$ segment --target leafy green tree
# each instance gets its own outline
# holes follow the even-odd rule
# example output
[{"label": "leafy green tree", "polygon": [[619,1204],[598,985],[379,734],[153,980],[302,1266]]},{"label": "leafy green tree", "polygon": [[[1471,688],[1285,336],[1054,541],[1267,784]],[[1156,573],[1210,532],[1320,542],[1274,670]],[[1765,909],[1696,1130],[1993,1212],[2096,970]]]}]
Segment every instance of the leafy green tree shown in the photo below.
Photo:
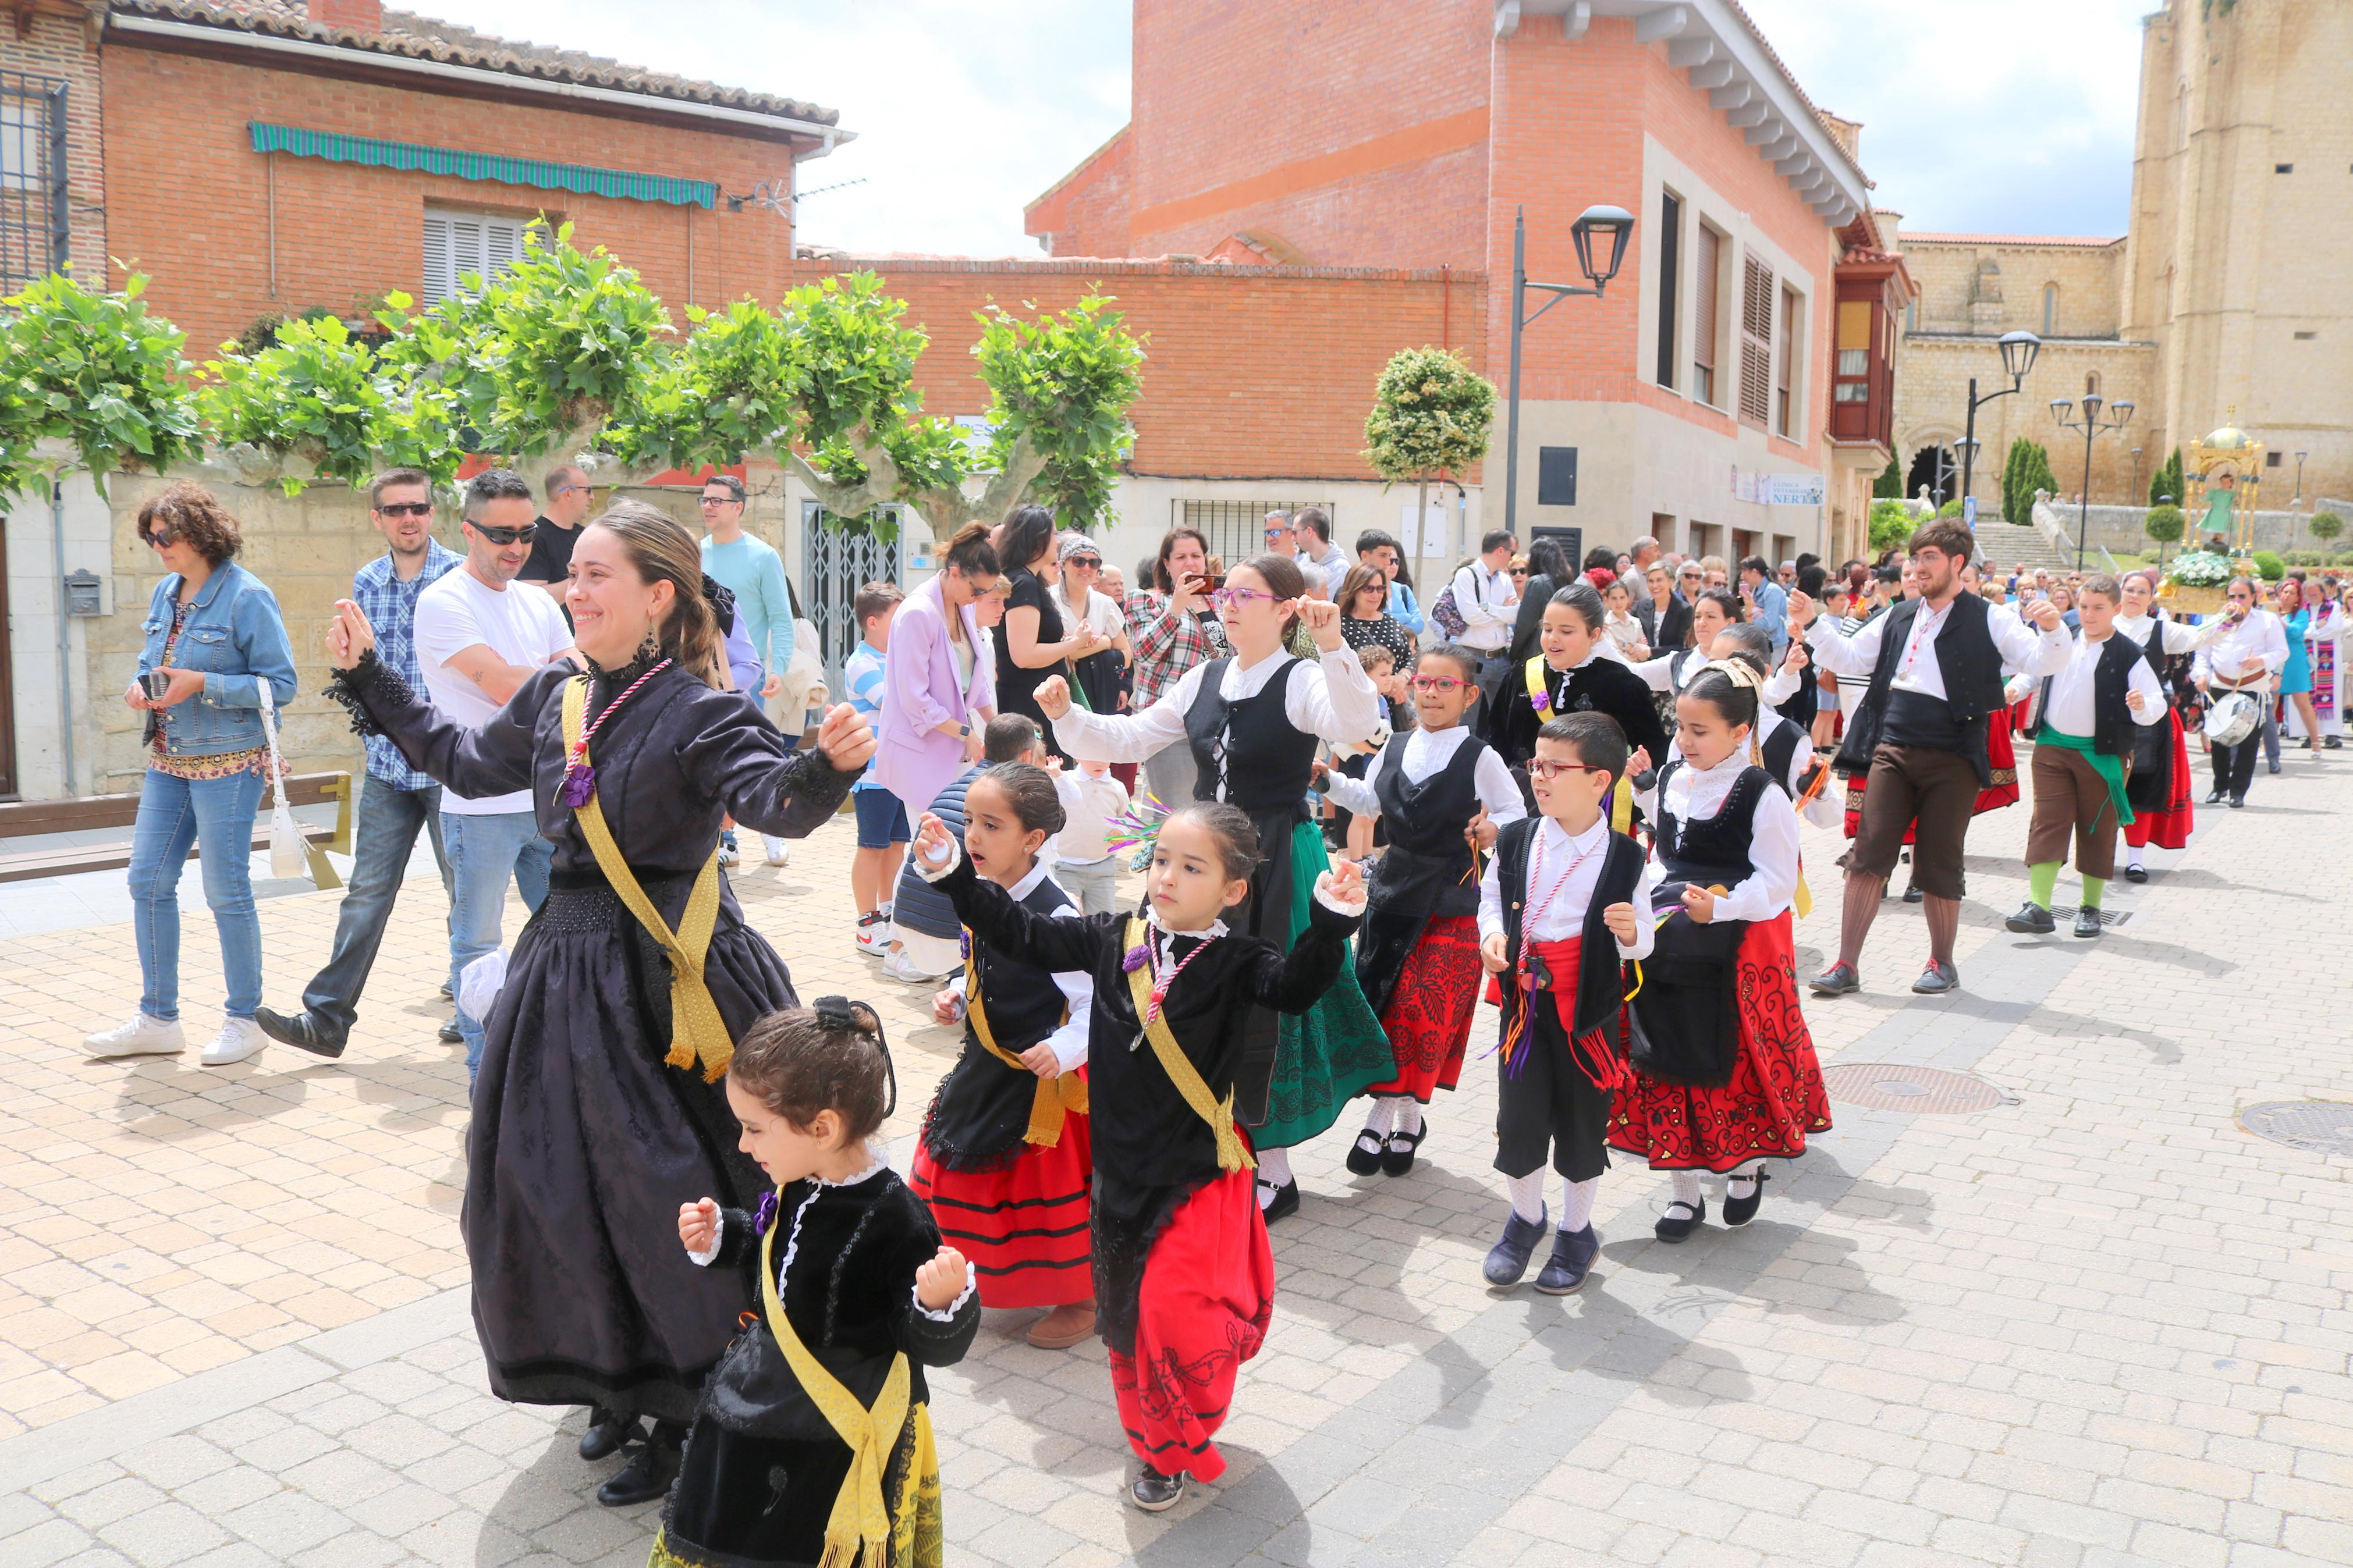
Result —
[{"label": "leafy green tree", "polygon": [[1497,395],[1493,384],[1476,373],[1459,354],[1445,349],[1425,347],[1397,352],[1377,378],[1373,405],[1366,420],[1366,461],[1387,484],[1412,481],[1418,486],[1418,516],[1427,516],[1427,487],[1436,479],[1459,477],[1485,457],[1491,440]]},{"label": "leafy green tree", "polygon": [[2031,490],[2025,488],[2025,472],[2031,462],[2029,455],[2034,444],[2023,437],[2015,437],[2007,449],[2000,478],[2002,516],[2012,524],[2031,523]]},{"label": "leafy green tree", "polygon": [[1874,500],[1871,509],[1869,529],[1869,546],[1874,555],[1889,548],[1904,545],[1919,525],[1901,498],[1881,498]]},{"label": "leafy green tree", "polygon": [[2334,542],[2343,531],[2343,520],[2332,510],[2315,513],[2306,525],[2313,535],[2323,542],[2324,545],[2333,552]]},{"label": "leafy green tree", "polygon": [[2176,447],[2151,477],[2147,504],[2153,506],[2164,504],[2168,497],[2177,504],[2185,499],[2184,473],[2179,448]]},{"label": "leafy green tree", "polygon": [[1872,493],[1874,499],[1901,499],[1903,492],[1903,476],[1899,461],[1892,455],[1888,464],[1874,482]]},{"label": "leafy green tree", "polygon": [[0,301],[0,500],[45,489],[68,468],[87,469],[102,496],[108,474],[135,467],[156,472],[193,458],[200,449],[196,412],[185,382],[191,367],[182,356],[185,335],[170,322],[149,313],[142,300],[148,279],[132,273],[119,291],[92,294],[63,274],[54,274]]}]

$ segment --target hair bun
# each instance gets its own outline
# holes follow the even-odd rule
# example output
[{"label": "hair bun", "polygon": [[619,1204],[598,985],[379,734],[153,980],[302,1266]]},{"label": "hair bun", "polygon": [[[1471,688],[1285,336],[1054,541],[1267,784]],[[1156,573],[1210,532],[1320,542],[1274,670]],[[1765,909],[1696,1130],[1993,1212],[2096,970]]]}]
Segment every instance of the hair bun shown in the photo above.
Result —
[{"label": "hair bun", "polygon": [[821,1025],[830,1030],[847,1030],[858,1028],[852,1003],[845,996],[836,994],[818,997],[813,1001],[812,1009]]}]

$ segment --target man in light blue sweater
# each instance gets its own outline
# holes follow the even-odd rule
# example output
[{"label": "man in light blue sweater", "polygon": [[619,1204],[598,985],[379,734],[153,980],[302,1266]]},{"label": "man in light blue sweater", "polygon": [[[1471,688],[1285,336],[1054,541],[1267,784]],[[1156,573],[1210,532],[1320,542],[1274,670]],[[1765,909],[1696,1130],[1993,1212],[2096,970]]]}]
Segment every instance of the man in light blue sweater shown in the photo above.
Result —
[{"label": "man in light blue sweater", "polygon": [[[781,557],[774,547],[744,531],[746,489],[741,479],[721,472],[704,481],[699,503],[709,534],[700,544],[703,571],[733,595],[739,619],[764,667],[764,679],[754,699],[755,702],[780,694],[795,648],[796,626]],[[767,863],[778,867],[787,863],[789,847],[785,839],[764,837]],[[790,744],[797,742],[803,716],[784,714],[780,722]],[[735,864],[736,855],[732,826],[723,839],[722,864]]]}]

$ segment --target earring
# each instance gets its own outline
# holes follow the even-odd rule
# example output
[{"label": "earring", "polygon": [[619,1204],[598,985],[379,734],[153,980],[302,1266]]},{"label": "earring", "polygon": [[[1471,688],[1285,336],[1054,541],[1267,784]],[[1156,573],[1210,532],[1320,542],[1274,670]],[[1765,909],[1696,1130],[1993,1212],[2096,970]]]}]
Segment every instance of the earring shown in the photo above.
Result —
[{"label": "earring", "polygon": [[639,659],[650,662],[660,656],[660,643],[656,630],[650,623],[638,650]]}]

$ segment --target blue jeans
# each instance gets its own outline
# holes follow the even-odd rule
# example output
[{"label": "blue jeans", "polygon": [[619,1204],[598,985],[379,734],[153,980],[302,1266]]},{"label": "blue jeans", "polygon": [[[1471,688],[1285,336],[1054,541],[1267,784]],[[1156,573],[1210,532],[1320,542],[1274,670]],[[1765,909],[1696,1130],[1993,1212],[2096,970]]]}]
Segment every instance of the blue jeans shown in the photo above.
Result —
[{"label": "blue jeans", "polygon": [[222,779],[185,780],[152,769],[145,773],[134,827],[127,882],[133,903],[136,944],[142,973],[142,1013],[167,1022],[178,1018],[178,966],[180,931],[177,889],[192,845],[199,850],[204,890],[220,935],[228,1016],[251,1019],[261,1000],[261,940],[249,875],[254,822],[265,783],[259,773],[248,770]]},{"label": "blue jeans", "polygon": [[[454,994],[466,965],[500,948],[506,885],[511,875],[528,910],[535,913],[547,896],[553,846],[539,834],[534,814],[529,811],[487,815],[459,815],[444,811],[440,816],[441,836],[454,884],[450,922],[450,983]],[[470,1082],[482,1055],[485,1026],[459,1006],[455,1018],[464,1041]]]},{"label": "blue jeans", "polygon": [[332,955],[303,993],[303,1008],[340,1036],[346,1035],[356,1019],[356,1005],[378,952],[419,831],[428,833],[446,892],[454,900],[455,886],[442,833],[438,784],[404,790],[373,775],[364,775],[356,806],[353,865],[346,894],[341,904]]}]

